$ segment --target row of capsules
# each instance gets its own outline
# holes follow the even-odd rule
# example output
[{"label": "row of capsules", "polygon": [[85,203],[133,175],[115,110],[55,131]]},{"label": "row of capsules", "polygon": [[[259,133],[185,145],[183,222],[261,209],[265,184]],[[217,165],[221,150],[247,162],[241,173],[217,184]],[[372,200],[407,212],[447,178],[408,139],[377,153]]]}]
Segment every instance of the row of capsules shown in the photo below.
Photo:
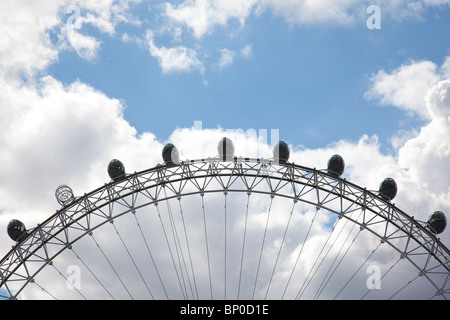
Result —
[{"label": "row of capsules", "polygon": [[[447,222],[445,214],[441,211],[436,211],[429,216],[427,223],[428,228],[435,234],[440,234],[445,230]],[[24,223],[19,220],[14,219],[9,222],[7,228],[7,232],[11,239],[16,242],[20,242],[25,238],[28,233]],[[385,178],[379,186],[378,194],[383,199],[390,202],[395,198],[398,190],[395,180],[391,178]],[[335,154],[328,160],[327,167],[327,173],[331,176],[338,178],[343,174],[345,167],[344,159],[340,155]],[[180,164],[178,148],[171,143],[167,143],[162,150],[162,157],[166,166],[172,166]],[[225,137],[219,141],[217,148],[219,154],[219,158],[224,161],[229,161],[234,159],[234,144],[229,138]],[[107,170],[108,174],[113,181],[119,181],[126,177],[125,167],[120,160],[114,159],[110,161]],[[273,148],[273,157],[278,163],[283,164],[288,162],[290,154],[290,149],[287,143],[283,141],[279,141]],[[74,197],[71,189],[65,185],[60,185],[55,194],[58,201],[61,205],[66,205],[73,201]]]}]

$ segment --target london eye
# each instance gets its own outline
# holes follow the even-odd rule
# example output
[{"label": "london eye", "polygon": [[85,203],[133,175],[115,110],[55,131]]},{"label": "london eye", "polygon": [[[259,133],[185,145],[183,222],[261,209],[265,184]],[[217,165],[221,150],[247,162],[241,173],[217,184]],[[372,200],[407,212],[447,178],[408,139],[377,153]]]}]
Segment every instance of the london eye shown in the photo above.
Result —
[{"label": "london eye", "polygon": [[447,299],[450,295],[450,251],[438,238],[446,226],[446,216],[440,211],[431,212],[428,221],[419,221],[392,203],[398,191],[395,180],[388,177],[380,183],[378,190],[369,190],[344,179],[345,161],[340,155],[331,155],[327,164],[319,164],[320,169],[306,167],[289,161],[289,146],[281,140],[274,148],[272,158],[253,158],[236,155],[231,139],[225,138],[219,141],[216,155],[204,159],[181,160],[177,147],[168,143],[162,151],[163,163],[139,172],[129,173],[119,159],[112,159],[106,169],[110,180],[96,189],[79,196],[67,185],[60,185],[54,194],[60,208],[46,220],[31,229],[17,219],[11,221],[7,231],[15,246],[0,260],[0,286],[3,298],[10,299],[285,299]]}]

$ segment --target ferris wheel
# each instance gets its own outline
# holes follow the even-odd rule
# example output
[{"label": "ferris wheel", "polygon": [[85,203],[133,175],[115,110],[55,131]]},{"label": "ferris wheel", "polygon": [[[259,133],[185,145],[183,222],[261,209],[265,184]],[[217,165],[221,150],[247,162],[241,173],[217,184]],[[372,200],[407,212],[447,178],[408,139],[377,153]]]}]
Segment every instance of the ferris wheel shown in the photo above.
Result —
[{"label": "ferris wheel", "polygon": [[341,178],[345,168],[344,158],[332,154],[325,169],[308,168],[289,161],[289,146],[284,142],[277,143],[271,159],[239,157],[235,155],[233,142],[225,137],[218,143],[218,156],[201,159],[180,161],[178,150],[173,144],[167,144],[161,153],[164,163],[140,172],[127,173],[122,162],[114,158],[108,165],[109,183],[81,196],[75,196],[70,186],[60,185],[54,194],[61,207],[52,215],[34,228],[28,229],[20,220],[11,220],[7,232],[16,245],[0,260],[0,295],[8,299],[305,299],[447,299],[450,295],[450,252],[438,237],[446,227],[446,216],[440,211],[433,212],[427,221],[419,221],[391,203],[397,193],[397,183],[389,177],[382,181],[378,190],[369,190]]}]

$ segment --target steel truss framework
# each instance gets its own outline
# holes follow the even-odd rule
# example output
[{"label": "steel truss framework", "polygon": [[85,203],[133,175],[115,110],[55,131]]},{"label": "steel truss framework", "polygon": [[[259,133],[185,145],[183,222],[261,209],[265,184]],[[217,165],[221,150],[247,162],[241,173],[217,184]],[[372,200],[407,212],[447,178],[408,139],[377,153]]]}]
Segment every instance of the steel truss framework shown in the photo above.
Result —
[{"label": "steel truss framework", "polygon": [[[113,181],[89,193],[74,199],[28,233],[27,237],[13,247],[0,263],[0,287],[4,288],[12,299],[16,298],[29,283],[33,283],[37,274],[48,265],[63,251],[71,248],[74,243],[81,238],[92,233],[96,229],[124,214],[133,213],[140,207],[188,195],[215,192],[229,192],[262,193],[304,202],[333,212],[340,218],[348,219],[359,226],[361,230],[366,230],[394,248],[402,259],[406,259],[417,268],[419,275],[427,278],[435,288],[437,296],[447,299],[450,294],[450,252],[428,228],[426,223],[416,220],[388,201],[381,198],[378,193],[367,190],[344,179],[329,175],[326,171],[313,169],[290,163],[279,164],[271,160],[235,157],[233,161],[222,161],[216,158],[183,161],[178,165],[160,165],[144,171],[128,174],[121,181]],[[357,218],[352,218],[351,213],[358,210],[362,213]],[[122,207],[119,213],[114,207]],[[13,283],[15,290],[11,289]]]}]

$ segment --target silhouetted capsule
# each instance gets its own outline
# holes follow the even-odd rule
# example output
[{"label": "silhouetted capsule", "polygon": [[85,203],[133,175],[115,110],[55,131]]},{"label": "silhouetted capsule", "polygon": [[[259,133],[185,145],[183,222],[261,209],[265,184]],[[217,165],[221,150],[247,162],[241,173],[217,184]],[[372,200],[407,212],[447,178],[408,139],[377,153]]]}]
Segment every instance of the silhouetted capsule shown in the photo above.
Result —
[{"label": "silhouetted capsule", "polygon": [[122,162],[116,159],[112,159],[114,160],[111,160],[108,166],[108,170],[107,170],[110,177],[112,179],[116,181],[121,179],[121,178],[125,177],[125,168]]},{"label": "silhouetted capsule", "polygon": [[383,199],[388,200],[393,200],[395,197],[397,193],[397,185],[394,179],[390,178],[385,178],[379,187],[379,194]]},{"label": "silhouetted capsule", "polygon": [[428,227],[434,232],[438,234],[442,233],[445,230],[447,222],[446,218],[443,212],[439,211],[435,211],[429,218],[427,224],[428,222]]},{"label": "silhouetted capsule", "polygon": [[328,161],[327,167],[328,173],[329,174],[334,176],[339,177],[343,174],[345,167],[345,163],[343,159],[340,155],[336,154],[335,153]]},{"label": "silhouetted capsule", "polygon": [[162,158],[166,165],[171,165],[178,164],[179,162],[179,156],[178,149],[171,143],[169,143],[165,145],[162,151]]},{"label": "silhouetted capsule", "polygon": [[20,221],[15,219],[10,221],[7,227],[7,232],[11,239],[17,242],[21,240],[26,234],[26,230],[25,225]]},{"label": "silhouetted capsule", "polygon": [[273,156],[275,160],[281,163],[287,162],[289,158],[290,154],[290,149],[287,143],[283,141],[279,141],[275,146],[273,150]]}]

